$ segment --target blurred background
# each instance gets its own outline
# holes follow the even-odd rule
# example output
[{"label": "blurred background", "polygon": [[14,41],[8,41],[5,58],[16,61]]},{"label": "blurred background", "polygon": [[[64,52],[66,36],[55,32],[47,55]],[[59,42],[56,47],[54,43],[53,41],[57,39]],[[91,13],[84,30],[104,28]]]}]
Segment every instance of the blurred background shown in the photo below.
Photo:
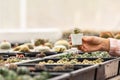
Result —
[{"label": "blurred background", "polygon": [[0,0],[0,40],[4,40],[5,39],[11,41],[25,41],[40,37],[43,38],[48,38],[53,41],[57,40],[58,39],[62,36],[62,32],[67,31],[74,28],[79,28],[83,31],[92,32],[99,32],[97,33],[104,31],[119,32],[120,30],[120,4],[119,6],[120,0]]}]

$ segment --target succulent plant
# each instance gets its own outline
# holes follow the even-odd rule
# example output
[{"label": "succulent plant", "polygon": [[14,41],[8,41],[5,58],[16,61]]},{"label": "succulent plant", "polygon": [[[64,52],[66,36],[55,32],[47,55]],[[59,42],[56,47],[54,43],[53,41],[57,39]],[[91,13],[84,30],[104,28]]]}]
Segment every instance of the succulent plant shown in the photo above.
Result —
[{"label": "succulent plant", "polygon": [[47,55],[43,52],[42,52],[38,54],[37,53],[36,57],[41,58],[46,56]]},{"label": "succulent plant", "polygon": [[39,46],[34,49],[36,52],[49,52],[50,50],[50,48],[46,46]]},{"label": "succulent plant", "polygon": [[64,40],[60,40],[56,41],[55,45],[54,43],[55,46],[62,45],[66,47],[68,50],[70,47],[70,45],[68,41]]},{"label": "succulent plant", "polygon": [[9,63],[19,62],[21,60],[13,56],[8,58],[6,58],[8,59],[4,62]]},{"label": "succulent plant", "polygon": [[115,36],[116,39],[120,39],[120,33],[117,33]]},{"label": "succulent plant", "polygon": [[48,46],[50,48],[54,47],[53,46],[53,44],[49,42],[48,42],[44,44],[46,45],[44,46]]},{"label": "succulent plant", "polygon": [[62,66],[57,66],[53,68],[53,71],[64,71],[66,69]]},{"label": "succulent plant", "polygon": [[69,31],[64,31],[62,34],[62,39],[68,40],[70,35],[72,32],[71,30],[67,30]]},{"label": "succulent plant", "polygon": [[26,43],[23,45],[27,45],[29,49],[34,49],[34,45],[31,43]]},{"label": "succulent plant", "polygon": [[0,76],[0,80],[5,80],[3,76],[1,74]]},{"label": "succulent plant", "polygon": [[29,70],[27,67],[19,67],[17,68],[17,72],[20,76],[21,75],[29,74],[30,71]]},{"label": "succulent plant", "polygon": [[82,31],[78,28],[74,28],[74,29],[73,33],[76,34],[80,33]]},{"label": "succulent plant", "polygon": [[5,67],[0,67],[0,74],[4,76],[4,77],[8,76],[8,74],[9,70]]},{"label": "succulent plant", "polygon": [[16,70],[17,69],[17,65],[15,64],[11,64],[7,67],[11,70]]},{"label": "succulent plant", "polygon": [[4,41],[0,43],[0,49],[5,50],[11,49],[11,43],[7,42],[8,41]]},{"label": "succulent plant", "polygon": [[14,51],[19,51],[21,47],[20,46],[16,46],[13,50]]},{"label": "succulent plant", "polygon": [[45,76],[38,75],[34,77],[34,80],[47,80]]},{"label": "succulent plant", "polygon": [[29,48],[27,48],[29,47],[25,45],[21,45],[20,48],[19,52],[30,52]]},{"label": "succulent plant", "polygon": [[17,75],[14,71],[10,70],[9,69],[8,76],[5,77],[5,80],[16,80],[17,76]]},{"label": "succulent plant", "polygon": [[45,65],[40,64],[36,64],[35,67],[35,69],[40,70],[45,70],[46,69]]},{"label": "succulent plant", "polygon": [[74,65],[70,64],[64,64],[64,68],[67,69],[73,69],[74,67]]},{"label": "succulent plant", "polygon": [[100,37],[105,38],[114,38],[114,35],[110,32],[101,32],[100,35]]},{"label": "succulent plant", "polygon": [[58,52],[64,52],[66,49],[66,47],[62,45],[57,45],[53,47],[53,51]]},{"label": "succulent plant", "polygon": [[45,40],[43,39],[37,39],[34,44],[36,46],[44,45],[45,44]]},{"label": "succulent plant", "polygon": [[31,76],[27,75],[20,75],[22,76],[18,76],[16,80],[33,80]]},{"label": "succulent plant", "polygon": [[30,70],[26,67],[19,67],[17,70],[17,72],[12,70],[7,69],[9,68],[4,67],[0,67],[0,80],[48,80],[48,79],[50,76],[48,72],[41,72],[39,73],[41,74],[37,75],[31,77],[28,72],[30,72],[27,70]]}]

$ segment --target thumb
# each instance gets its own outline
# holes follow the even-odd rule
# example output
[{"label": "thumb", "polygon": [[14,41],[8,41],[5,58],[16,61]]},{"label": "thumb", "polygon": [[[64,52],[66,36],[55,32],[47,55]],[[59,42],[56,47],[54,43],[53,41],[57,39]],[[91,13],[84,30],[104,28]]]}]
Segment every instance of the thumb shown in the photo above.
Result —
[{"label": "thumb", "polygon": [[93,38],[89,36],[85,36],[81,39],[85,42],[90,42],[94,39]]}]

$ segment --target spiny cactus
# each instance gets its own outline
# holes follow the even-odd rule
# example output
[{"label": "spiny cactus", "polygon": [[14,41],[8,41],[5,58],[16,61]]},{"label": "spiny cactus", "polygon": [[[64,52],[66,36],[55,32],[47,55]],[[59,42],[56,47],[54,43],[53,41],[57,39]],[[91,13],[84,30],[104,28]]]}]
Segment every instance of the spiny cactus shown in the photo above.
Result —
[{"label": "spiny cactus", "polygon": [[113,33],[109,32],[101,32],[100,35],[100,37],[105,38],[114,38]]},{"label": "spiny cactus", "polygon": [[116,39],[120,39],[120,33],[117,33],[115,36]]},{"label": "spiny cactus", "polygon": [[74,28],[74,32],[72,33],[77,34],[81,32],[82,31],[78,28]]},{"label": "spiny cactus", "polygon": [[6,41],[5,39],[4,41],[0,43],[0,49],[7,50],[11,48],[11,43]]}]

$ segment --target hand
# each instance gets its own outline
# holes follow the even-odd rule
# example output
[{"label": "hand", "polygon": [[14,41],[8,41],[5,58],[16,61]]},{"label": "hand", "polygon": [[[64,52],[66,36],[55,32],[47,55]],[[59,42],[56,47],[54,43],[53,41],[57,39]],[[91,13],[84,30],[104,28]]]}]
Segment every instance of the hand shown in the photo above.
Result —
[{"label": "hand", "polygon": [[77,49],[83,50],[81,51],[86,52],[99,51],[109,51],[110,47],[110,43],[109,39],[99,38],[101,37],[89,36],[84,36],[82,39],[82,45],[77,47],[79,48]]}]

